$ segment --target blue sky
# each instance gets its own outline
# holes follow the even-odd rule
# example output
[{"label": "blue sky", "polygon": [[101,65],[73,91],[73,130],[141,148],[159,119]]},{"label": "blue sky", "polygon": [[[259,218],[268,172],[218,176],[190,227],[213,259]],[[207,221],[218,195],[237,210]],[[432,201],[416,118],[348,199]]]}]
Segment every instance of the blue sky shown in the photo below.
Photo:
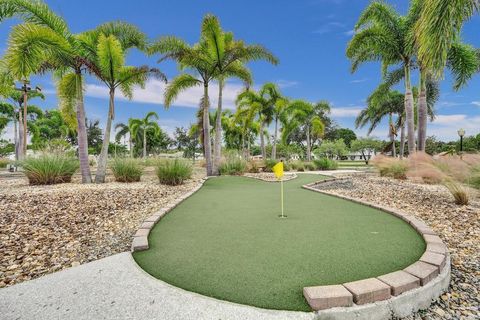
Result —
[{"label": "blue sky", "polygon": [[[250,63],[257,87],[268,81],[277,82],[286,96],[293,98],[303,98],[311,101],[328,100],[333,104],[332,117],[340,126],[352,128],[355,116],[365,105],[365,99],[380,82],[380,67],[378,63],[370,63],[363,66],[354,74],[349,73],[350,64],[345,55],[345,49],[352,34],[352,29],[362,10],[370,2],[365,0],[349,1],[345,0],[265,1],[222,1],[214,0],[192,1],[183,0],[167,1],[139,0],[135,1],[93,0],[72,1],[46,0],[52,9],[66,19],[73,32],[82,32],[110,20],[122,20],[138,25],[151,39],[164,35],[176,35],[193,44],[198,39],[201,20],[206,13],[218,15],[225,30],[233,31],[236,37],[250,43],[258,43],[264,45],[280,58],[280,65],[275,67],[263,62]],[[480,133],[480,73],[467,86],[457,93],[452,90],[450,77],[447,73],[441,85],[441,97],[437,105],[437,120],[429,126],[429,133],[446,140],[455,139],[458,128],[464,127],[469,135]],[[136,90],[133,102],[118,97],[116,122],[126,121],[129,117],[139,117],[152,110],[159,114],[161,126],[169,133],[177,126],[186,126],[195,121],[194,116],[202,90],[191,90],[181,96],[174,106],[167,110],[163,109],[162,101],[163,85],[156,81],[150,81],[145,90]],[[88,118],[104,120],[107,110],[107,90],[93,79],[88,79],[86,95],[86,108]],[[147,57],[138,52],[130,51],[127,62],[132,65],[148,64],[160,68],[170,78],[178,73],[175,64],[170,62],[157,64],[155,57]],[[33,84],[41,86],[47,95],[46,100],[34,102],[45,108],[55,108],[57,104],[53,82],[50,76],[32,77]],[[464,41],[480,48],[480,36],[478,32],[480,16],[465,24],[463,32]],[[235,95],[242,87],[239,82],[228,82],[224,95],[226,106],[232,108]],[[0,52],[5,50],[10,28],[18,21],[11,20],[0,25]],[[408,0],[388,1],[403,13],[407,10]],[[386,140],[387,129],[384,123],[372,135]],[[215,85],[211,91],[211,98],[215,101],[216,91]],[[365,135],[365,130],[355,130],[359,136]]]}]

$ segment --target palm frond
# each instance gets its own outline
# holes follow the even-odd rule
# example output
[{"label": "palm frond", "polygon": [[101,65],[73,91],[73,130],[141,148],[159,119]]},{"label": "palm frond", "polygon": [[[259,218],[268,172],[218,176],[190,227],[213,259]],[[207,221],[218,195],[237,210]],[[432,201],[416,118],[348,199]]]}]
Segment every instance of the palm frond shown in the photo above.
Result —
[{"label": "palm frond", "polygon": [[201,81],[189,74],[183,73],[174,78],[168,85],[164,93],[164,104],[167,109],[178,96],[181,92],[189,88],[200,85]]}]

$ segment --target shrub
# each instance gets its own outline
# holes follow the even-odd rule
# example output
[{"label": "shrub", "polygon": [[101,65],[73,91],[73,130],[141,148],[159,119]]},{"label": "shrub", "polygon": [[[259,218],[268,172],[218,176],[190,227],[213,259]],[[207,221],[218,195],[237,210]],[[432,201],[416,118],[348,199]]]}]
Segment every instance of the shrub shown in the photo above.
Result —
[{"label": "shrub", "polygon": [[160,183],[170,185],[179,185],[184,183],[184,181],[190,178],[192,174],[192,169],[191,164],[183,160],[177,159],[169,159],[160,162],[157,167],[156,172],[159,179]]},{"label": "shrub", "polygon": [[115,178],[115,181],[120,182],[136,182],[140,181],[143,171],[142,167],[137,160],[130,158],[116,158],[111,162],[110,167]]},{"label": "shrub", "polygon": [[44,185],[61,183],[70,182],[73,175],[79,168],[79,163],[77,159],[56,154],[44,154],[38,157],[30,157],[23,161],[22,165],[24,172],[28,179],[31,185]]},{"label": "shrub", "polygon": [[265,167],[264,171],[267,172],[273,172],[273,166],[274,166],[279,162],[273,159],[267,159],[264,161]]},{"label": "shrub", "polygon": [[243,159],[237,156],[231,156],[229,157],[228,157],[220,164],[219,171],[221,175],[241,175],[246,172],[247,168],[247,162]]},{"label": "shrub", "polygon": [[396,179],[406,179],[407,177],[408,165],[408,161],[404,160],[382,156],[377,156],[372,160],[372,164],[378,169],[381,176],[392,177]]},{"label": "shrub", "polygon": [[326,158],[322,158],[318,159],[313,161],[313,162],[316,168],[320,170],[334,170],[338,168],[338,164],[336,161]]},{"label": "shrub", "polygon": [[257,162],[252,160],[251,162],[250,160],[247,166],[247,171],[250,173],[259,173],[260,169],[258,164]]},{"label": "shrub", "polygon": [[316,166],[311,162],[305,162],[304,165],[305,166],[305,170],[310,171],[314,171],[316,170]]},{"label": "shrub", "polygon": [[446,180],[444,183],[445,186],[450,192],[454,198],[457,205],[468,205],[469,201],[468,196],[466,189],[461,186],[461,184],[457,183],[452,180]]},{"label": "shrub", "polygon": [[302,172],[305,171],[305,166],[303,162],[301,161],[295,161],[291,163],[291,165],[292,169],[298,171]]},{"label": "shrub", "polygon": [[10,162],[10,160],[9,159],[1,158],[0,159],[0,168],[6,168],[7,166]]},{"label": "shrub", "polygon": [[289,171],[291,170],[291,166],[290,163],[286,162],[284,162],[284,171]]}]

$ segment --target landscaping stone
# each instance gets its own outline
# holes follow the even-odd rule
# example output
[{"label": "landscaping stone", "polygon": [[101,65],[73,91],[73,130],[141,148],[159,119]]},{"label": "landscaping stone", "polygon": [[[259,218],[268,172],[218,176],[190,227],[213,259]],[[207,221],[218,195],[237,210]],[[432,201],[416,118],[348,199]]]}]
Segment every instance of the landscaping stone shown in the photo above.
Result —
[{"label": "landscaping stone", "polygon": [[389,299],[391,296],[390,290],[391,292],[390,286],[379,280],[374,278],[368,278],[370,279],[361,280],[347,283],[343,284],[353,295],[353,299],[356,304],[364,304]]},{"label": "landscaping stone", "polygon": [[426,284],[438,275],[439,271],[438,267],[421,261],[417,261],[417,262],[411,265],[403,270],[414,276],[420,279],[420,283],[423,287]]},{"label": "landscaping stone", "polygon": [[406,291],[414,289],[420,286],[420,280],[416,277],[410,274],[403,271],[398,271],[377,277],[380,280],[390,286],[392,295],[397,296],[401,294]]},{"label": "landscaping stone", "polygon": [[321,310],[334,307],[347,307],[353,305],[353,296],[344,286],[340,285],[331,285],[329,286],[323,286],[307,287],[303,288],[303,293],[305,298],[310,306],[314,310]]},{"label": "landscaping stone", "polygon": [[447,254],[447,249],[445,244],[441,243],[427,243],[426,251],[437,253],[445,255]]},{"label": "landscaping stone", "polygon": [[134,236],[135,237],[148,237],[150,230],[151,229],[138,229]]},{"label": "landscaping stone", "polygon": [[[432,306],[427,310],[406,318],[407,320],[468,319],[462,312],[470,313],[471,319],[480,319],[480,263],[480,198],[480,192],[473,190],[469,190],[470,201],[468,205],[460,206],[455,204],[453,198],[447,189],[442,185],[421,184],[407,180],[401,180],[379,177],[375,174],[351,175],[348,180],[317,184],[315,188],[331,194],[351,197],[359,200],[373,202],[421,219],[438,235],[444,240],[451,258],[451,279],[450,290],[439,299],[436,299]],[[427,241],[427,251],[439,253],[447,253],[444,245],[436,245]],[[442,310],[446,314],[443,318],[432,310]]]},{"label": "landscaping stone", "polygon": [[426,251],[419,260],[422,261],[438,267],[440,272],[443,268],[444,268],[446,260],[446,259],[445,255]]},{"label": "landscaping stone", "polygon": [[140,227],[140,229],[146,229],[150,230],[155,224],[155,222],[151,221],[144,221]]},{"label": "landscaping stone", "polygon": [[133,236],[144,221],[158,221],[163,208],[183,194],[195,189],[203,181],[204,169],[196,170],[192,179],[179,186],[168,186],[159,184],[158,179],[154,174],[154,169],[147,167],[140,183],[114,183],[111,176],[107,175],[107,182],[103,184],[81,184],[79,175],[74,176],[72,183],[42,186],[29,186],[27,179],[20,174],[16,177],[7,179],[0,178],[0,288],[36,278],[75,265],[82,264],[118,253],[131,250]]},{"label": "landscaping stone", "polygon": [[149,249],[148,238],[147,236],[139,236],[134,238],[132,242],[132,251],[139,251]]}]

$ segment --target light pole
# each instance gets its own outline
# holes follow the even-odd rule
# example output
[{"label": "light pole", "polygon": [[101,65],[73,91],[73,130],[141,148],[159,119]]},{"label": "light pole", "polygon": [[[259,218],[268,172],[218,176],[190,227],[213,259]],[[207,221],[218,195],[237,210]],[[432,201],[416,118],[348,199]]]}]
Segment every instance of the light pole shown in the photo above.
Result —
[{"label": "light pole", "polygon": [[465,134],[465,130],[462,128],[457,131],[457,132],[460,138],[460,153],[464,152],[463,151],[463,138]]},{"label": "light pole", "polygon": [[[23,84],[20,88],[15,88],[15,90],[23,92],[23,143],[21,152],[22,158],[26,156],[27,144],[27,108],[28,92],[32,92],[32,88],[30,86],[30,82],[28,79],[24,79],[23,81],[22,79]],[[37,86],[33,91],[34,92],[41,92],[41,88]]]}]

